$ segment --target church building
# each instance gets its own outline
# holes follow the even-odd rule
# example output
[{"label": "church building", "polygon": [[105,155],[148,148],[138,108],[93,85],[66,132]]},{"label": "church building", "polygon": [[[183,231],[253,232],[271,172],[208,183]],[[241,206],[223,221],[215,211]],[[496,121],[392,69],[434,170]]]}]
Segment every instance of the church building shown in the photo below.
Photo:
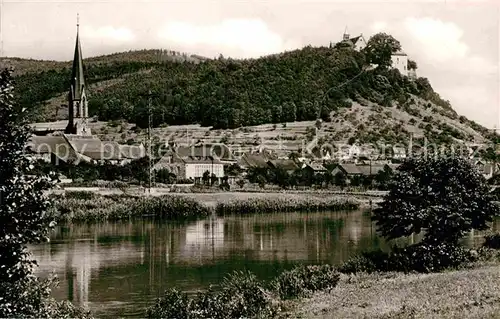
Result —
[{"label": "church building", "polygon": [[68,94],[68,99],[69,117],[68,124],[65,131],[66,134],[73,134],[87,136],[91,135],[90,129],[88,126],[88,102],[86,94],[86,87],[84,75],[83,60],[79,36],[79,23],[77,23],[77,32],[72,71],[72,75],[70,83],[70,88]]},{"label": "church building", "polygon": [[87,87],[85,81],[83,60],[79,34],[79,23],[77,23],[77,32],[71,76],[68,93],[68,120],[48,123],[35,123],[31,125],[34,133],[27,145],[30,152],[37,158],[57,165],[60,162],[77,164],[82,161],[96,163],[108,163],[122,165],[131,161],[146,156],[144,145],[122,145],[112,141],[102,141],[96,136],[92,135],[88,122],[89,114],[88,110]]}]

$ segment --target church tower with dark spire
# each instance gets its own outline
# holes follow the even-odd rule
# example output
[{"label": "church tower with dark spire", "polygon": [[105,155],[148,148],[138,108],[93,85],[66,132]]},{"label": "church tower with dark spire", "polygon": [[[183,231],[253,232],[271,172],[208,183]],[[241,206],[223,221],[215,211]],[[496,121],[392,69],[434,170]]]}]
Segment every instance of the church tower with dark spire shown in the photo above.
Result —
[{"label": "church tower with dark spire", "polygon": [[83,60],[79,36],[79,20],[77,17],[77,32],[72,71],[68,96],[69,119],[66,131],[67,134],[73,134],[86,136],[91,135],[91,132],[87,122],[88,120],[88,103],[86,93],[86,87],[84,75]]}]

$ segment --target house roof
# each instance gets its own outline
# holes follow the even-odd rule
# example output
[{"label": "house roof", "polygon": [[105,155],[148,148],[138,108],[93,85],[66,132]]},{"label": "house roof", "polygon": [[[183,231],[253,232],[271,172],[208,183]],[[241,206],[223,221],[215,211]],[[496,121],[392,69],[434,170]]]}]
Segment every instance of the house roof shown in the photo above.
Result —
[{"label": "house roof", "polygon": [[288,171],[295,170],[299,168],[297,164],[292,160],[288,159],[280,159],[276,160],[272,160],[268,161],[269,165],[275,168],[281,168]]},{"label": "house roof", "polygon": [[201,157],[190,156],[182,159],[187,164],[222,164],[222,162],[217,158],[211,156]]},{"label": "house roof", "polygon": [[122,158],[131,159],[136,159],[141,158],[146,156],[146,152],[145,148],[142,144],[138,146],[136,145],[119,145],[119,147]]},{"label": "house roof", "polygon": [[361,173],[363,175],[367,176],[371,175],[375,175],[384,170],[385,165],[371,165],[371,168],[370,165],[358,165],[358,169]]},{"label": "house roof", "polygon": [[219,143],[215,143],[213,144],[204,144],[194,145],[186,147],[179,147],[174,151],[182,158],[191,156],[198,157],[206,157],[211,156],[216,157],[224,161],[236,161],[229,148],[225,144]]},{"label": "house roof", "polygon": [[399,56],[407,56],[407,54],[403,51],[398,51],[394,53],[392,53],[392,55]]},{"label": "house roof", "polygon": [[349,175],[352,175],[361,174],[361,172],[358,168],[358,165],[354,164],[346,163],[342,164],[338,164],[340,165],[336,166],[343,170]]},{"label": "house roof", "polygon": [[239,162],[241,166],[246,166],[254,168],[267,168],[269,167],[268,163],[268,159],[267,156],[260,154],[250,154],[246,153],[241,157]]},{"label": "house roof", "polygon": [[326,171],[327,169],[320,163],[310,163],[305,167],[309,167],[315,171]]}]

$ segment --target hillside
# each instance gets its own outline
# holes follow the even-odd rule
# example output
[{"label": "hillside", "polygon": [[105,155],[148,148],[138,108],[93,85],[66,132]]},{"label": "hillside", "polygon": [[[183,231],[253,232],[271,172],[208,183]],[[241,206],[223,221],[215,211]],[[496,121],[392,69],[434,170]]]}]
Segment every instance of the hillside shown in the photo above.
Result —
[{"label": "hillside", "polygon": [[[152,112],[156,135],[172,130],[181,139],[187,138],[174,125],[201,124],[191,131],[190,139],[216,141],[222,138],[235,144],[253,144],[259,139],[280,140],[292,145],[291,149],[298,149],[304,135],[312,141],[318,117],[324,120],[317,134],[321,141],[350,142],[381,142],[394,143],[407,141],[410,132],[415,132],[415,137],[424,136],[432,143],[449,144],[467,142],[481,142],[493,136],[485,128],[459,115],[434,91],[426,77],[412,81],[395,70],[380,68],[368,70],[365,55],[350,48],[341,48],[309,47],[257,59],[237,60],[227,59],[207,60],[201,64],[201,59],[185,55],[172,56],[159,50],[132,51],[84,60],[89,88],[90,113],[102,121],[124,120],[137,125],[137,129],[129,130],[136,125],[98,126],[96,132],[121,141],[138,142],[142,135],[136,133],[147,126],[147,100],[144,96],[150,89],[154,94]],[[34,110],[34,120],[45,121],[67,118],[66,110],[55,111],[64,103],[70,71],[69,63],[10,59],[17,62],[17,95],[19,103]],[[208,131],[209,127],[213,129],[231,129],[224,132]],[[168,125],[171,129],[159,128]]]}]

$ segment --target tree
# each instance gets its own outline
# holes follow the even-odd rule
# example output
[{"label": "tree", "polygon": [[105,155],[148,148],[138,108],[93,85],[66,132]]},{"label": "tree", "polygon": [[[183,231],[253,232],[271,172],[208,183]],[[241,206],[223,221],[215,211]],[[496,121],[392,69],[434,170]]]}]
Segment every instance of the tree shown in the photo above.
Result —
[{"label": "tree", "polygon": [[228,180],[229,182],[229,178],[226,174],[222,179],[221,184],[219,186],[221,190],[224,190],[228,191],[230,190],[230,186]]},{"label": "tree", "polygon": [[210,176],[210,185],[213,186],[218,180],[217,176],[213,173]]},{"label": "tree", "polygon": [[[34,268],[36,261],[31,258],[27,245],[36,244],[47,241],[50,229],[54,227],[55,223],[47,212],[51,205],[43,192],[54,185],[55,179],[53,174],[41,176],[31,176],[34,167],[33,162],[23,151],[31,133],[27,123],[28,113],[25,108],[16,107],[13,102],[13,83],[10,69],[0,72],[0,221],[0,317],[64,317],[71,312],[71,317],[76,317],[82,315],[72,311],[76,309],[69,304],[55,303],[50,298],[50,291],[51,281],[42,281],[34,275]],[[66,315],[62,313],[64,306],[67,311]]]},{"label": "tree", "polygon": [[260,175],[258,175],[257,178],[257,182],[262,189],[264,189],[266,185],[266,180],[264,176]]},{"label": "tree", "polygon": [[407,65],[407,69],[410,70],[417,70],[418,67],[416,62],[414,61],[409,59]]},{"label": "tree", "polygon": [[369,63],[377,64],[380,67],[386,67],[390,66],[392,62],[391,58],[392,54],[397,52],[397,51],[401,50],[401,46],[400,42],[390,35],[383,33],[377,33],[368,40],[367,45],[363,50],[366,56]]},{"label": "tree", "polygon": [[384,190],[386,190],[389,183],[393,175],[393,172],[391,168],[385,165],[384,169],[379,171],[375,176],[375,180],[379,189]]},{"label": "tree", "polygon": [[203,184],[208,185],[210,180],[210,173],[208,170],[203,173],[202,178]]},{"label": "tree", "polygon": [[245,181],[243,179],[240,179],[236,182],[237,184],[240,188],[243,188],[245,184]]},{"label": "tree", "polygon": [[389,239],[420,233],[424,228],[426,231],[422,242],[435,246],[442,244],[458,245],[458,240],[467,232],[473,229],[480,230],[486,229],[488,224],[499,211],[499,207],[491,201],[495,198],[489,192],[485,179],[469,160],[459,157],[437,158],[426,158],[422,157],[407,159],[399,168],[389,188],[389,192],[379,207],[374,210],[374,219],[381,234]]},{"label": "tree", "polygon": [[346,185],[346,176],[341,172],[337,172],[334,177],[335,184],[336,186],[340,186],[342,190]]},{"label": "tree", "polygon": [[360,175],[355,175],[351,180],[351,185],[357,187],[355,186],[360,186],[362,182],[361,177]]}]

